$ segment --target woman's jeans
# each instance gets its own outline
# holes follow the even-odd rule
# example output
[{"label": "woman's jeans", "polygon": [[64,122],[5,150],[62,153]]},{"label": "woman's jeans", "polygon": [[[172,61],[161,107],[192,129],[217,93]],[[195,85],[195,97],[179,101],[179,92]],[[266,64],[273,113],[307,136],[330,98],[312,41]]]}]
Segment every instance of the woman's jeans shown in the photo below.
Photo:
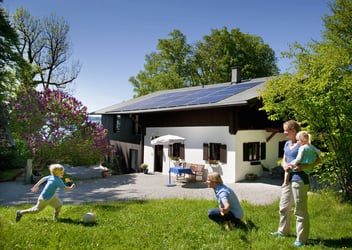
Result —
[{"label": "woman's jeans", "polygon": [[208,217],[212,220],[219,224],[223,224],[228,221],[230,221],[236,225],[237,226],[242,226],[243,224],[243,222],[239,219],[234,216],[231,211],[230,211],[222,216],[220,213],[220,209],[216,208],[215,208],[208,210]]},{"label": "woman's jeans", "polygon": [[288,185],[282,187],[280,202],[279,211],[280,215],[280,219],[278,231],[285,235],[289,235],[291,210],[293,203],[295,204],[294,213],[296,217],[296,241],[306,243],[309,233],[309,217],[307,203],[307,193],[309,188],[309,184],[305,184],[302,182],[293,182]]}]

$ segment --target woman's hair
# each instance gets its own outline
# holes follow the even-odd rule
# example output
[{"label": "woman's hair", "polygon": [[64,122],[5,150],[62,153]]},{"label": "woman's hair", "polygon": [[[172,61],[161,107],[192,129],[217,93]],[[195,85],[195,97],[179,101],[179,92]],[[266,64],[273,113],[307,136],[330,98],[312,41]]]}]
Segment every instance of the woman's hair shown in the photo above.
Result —
[{"label": "woman's hair", "polygon": [[300,131],[296,134],[296,138],[298,141],[298,139],[304,142],[309,145],[311,144],[311,135],[306,131]]},{"label": "woman's hair", "polygon": [[287,121],[283,124],[287,126],[289,130],[295,130],[296,132],[300,131],[300,125],[297,121],[293,120],[288,120],[290,121]]},{"label": "woman's hair", "polygon": [[56,176],[60,173],[64,172],[64,167],[62,165],[58,164],[51,164],[49,167],[50,172],[51,174]]},{"label": "woman's hair", "polygon": [[208,175],[208,180],[211,181],[215,182],[219,185],[222,185],[223,183],[222,179],[219,173],[215,172],[213,172]]}]

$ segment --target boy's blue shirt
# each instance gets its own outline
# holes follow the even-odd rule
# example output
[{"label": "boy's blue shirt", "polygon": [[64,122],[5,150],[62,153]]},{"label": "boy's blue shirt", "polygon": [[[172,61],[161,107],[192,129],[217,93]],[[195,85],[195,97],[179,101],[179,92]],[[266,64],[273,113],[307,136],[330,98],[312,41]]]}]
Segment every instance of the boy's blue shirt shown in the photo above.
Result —
[{"label": "boy's blue shirt", "polygon": [[66,187],[65,183],[63,182],[61,178],[58,177],[53,175],[50,175],[45,177],[47,182],[40,196],[44,197],[42,198],[46,200],[47,200],[51,199],[54,195],[57,189],[60,188],[62,189]]}]

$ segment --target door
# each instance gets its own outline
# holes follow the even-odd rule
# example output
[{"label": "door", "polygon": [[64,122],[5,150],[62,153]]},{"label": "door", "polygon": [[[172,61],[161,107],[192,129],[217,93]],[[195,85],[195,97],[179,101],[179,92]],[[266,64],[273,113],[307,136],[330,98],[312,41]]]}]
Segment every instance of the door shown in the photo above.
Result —
[{"label": "door", "polygon": [[155,145],[154,163],[154,172],[162,172],[163,162],[163,145]]},{"label": "door", "polygon": [[132,149],[130,149],[130,166],[136,173],[138,170],[138,163],[137,165],[138,159],[138,150]]}]

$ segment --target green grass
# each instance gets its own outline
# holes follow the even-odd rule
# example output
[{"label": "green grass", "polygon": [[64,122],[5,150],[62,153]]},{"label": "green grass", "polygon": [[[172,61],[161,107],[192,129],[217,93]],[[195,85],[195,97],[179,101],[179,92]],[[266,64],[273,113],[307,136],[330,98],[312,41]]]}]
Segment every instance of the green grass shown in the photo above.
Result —
[{"label": "green grass", "polygon": [[[33,204],[23,205],[15,207],[0,207],[0,249],[161,249],[293,249],[292,244],[295,239],[294,223],[292,223],[292,236],[285,238],[276,238],[270,235],[270,231],[276,231],[278,223],[278,202],[265,206],[254,206],[246,202],[242,203],[245,213],[245,220],[250,221],[252,225],[250,231],[236,230],[228,232],[207,218],[207,209],[217,206],[216,201],[202,200],[167,199],[163,200],[110,202],[76,205],[64,204],[59,221],[53,222],[52,217],[53,209],[49,207],[40,213],[32,215],[24,215],[20,222],[15,222],[15,210],[27,208]],[[326,194],[314,194],[309,196],[311,223],[310,243],[302,249],[352,249],[352,205],[340,203],[333,195]],[[81,222],[83,215],[87,212],[95,212],[98,222],[94,225],[85,225]]]}]

